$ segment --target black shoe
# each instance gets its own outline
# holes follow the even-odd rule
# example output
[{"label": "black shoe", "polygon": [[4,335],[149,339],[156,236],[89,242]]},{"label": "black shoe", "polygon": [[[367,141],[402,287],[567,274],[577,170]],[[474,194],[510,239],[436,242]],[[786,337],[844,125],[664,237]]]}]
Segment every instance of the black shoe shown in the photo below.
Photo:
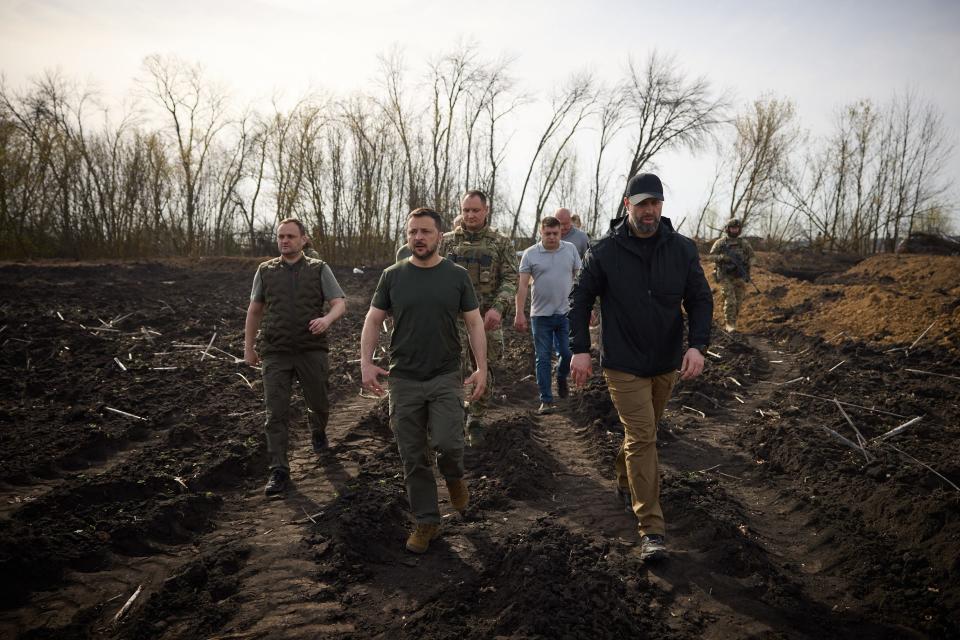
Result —
[{"label": "black shoe", "polygon": [[633,510],[631,494],[629,489],[624,489],[618,486],[616,492],[619,501],[621,501],[625,508],[626,512],[632,515],[634,514],[634,510]]},{"label": "black shoe", "polygon": [[567,378],[557,378],[557,393],[558,397],[562,399],[566,399],[569,394],[569,390]]},{"label": "black shoe", "polygon": [[667,556],[667,552],[665,544],[664,536],[657,534],[648,534],[641,537],[641,544],[640,559],[644,561],[654,561],[663,559]]},{"label": "black shoe", "polygon": [[325,452],[328,448],[329,445],[327,436],[325,432],[312,432],[312,444],[314,452],[318,454]]},{"label": "black shoe", "polygon": [[289,475],[287,471],[281,468],[272,470],[270,478],[264,489],[264,494],[269,497],[278,497],[283,495],[286,491],[289,480]]}]

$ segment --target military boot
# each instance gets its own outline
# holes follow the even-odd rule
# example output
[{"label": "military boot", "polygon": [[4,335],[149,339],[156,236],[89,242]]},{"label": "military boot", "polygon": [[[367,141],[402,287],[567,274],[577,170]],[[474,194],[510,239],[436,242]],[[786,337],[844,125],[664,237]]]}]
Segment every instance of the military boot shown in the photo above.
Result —
[{"label": "military boot", "polygon": [[425,553],[428,549],[430,542],[439,535],[439,524],[434,524],[418,523],[413,531],[408,538],[406,544],[407,550],[419,554]]},{"label": "military boot", "polygon": [[268,498],[282,497],[286,491],[289,481],[289,474],[285,469],[279,468],[272,469],[271,475],[264,489],[264,493]]},{"label": "military boot", "polygon": [[451,506],[462,514],[466,509],[469,502],[469,492],[466,481],[460,477],[459,479],[446,479],[446,482],[450,498]]},{"label": "military boot", "polygon": [[312,433],[312,443],[313,451],[318,454],[325,452],[328,448],[329,444],[327,436],[324,431],[316,431]]}]

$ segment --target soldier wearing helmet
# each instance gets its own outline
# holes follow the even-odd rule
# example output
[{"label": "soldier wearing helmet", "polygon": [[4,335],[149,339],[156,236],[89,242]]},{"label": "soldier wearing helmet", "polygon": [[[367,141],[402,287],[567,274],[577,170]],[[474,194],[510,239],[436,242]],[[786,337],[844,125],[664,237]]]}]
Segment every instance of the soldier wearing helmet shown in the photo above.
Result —
[{"label": "soldier wearing helmet", "polygon": [[750,281],[750,271],[754,258],[754,252],[749,242],[741,237],[743,226],[739,219],[733,218],[725,225],[725,235],[718,239],[710,249],[715,265],[715,277],[720,288],[723,301],[724,327],[727,331],[735,331],[739,313],[746,295],[746,283]]}]

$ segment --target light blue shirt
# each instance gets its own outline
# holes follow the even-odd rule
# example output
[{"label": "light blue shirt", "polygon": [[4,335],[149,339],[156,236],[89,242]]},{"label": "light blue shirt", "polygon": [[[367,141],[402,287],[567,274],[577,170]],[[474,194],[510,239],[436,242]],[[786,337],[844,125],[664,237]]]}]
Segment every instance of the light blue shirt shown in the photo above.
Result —
[{"label": "light blue shirt", "polygon": [[581,260],[589,247],[590,243],[589,236],[583,231],[575,226],[573,226],[566,236],[561,237],[562,241],[571,243],[575,246]]},{"label": "light blue shirt", "polygon": [[546,250],[541,241],[523,251],[519,269],[520,273],[530,273],[533,279],[531,302],[531,316],[549,316],[568,313],[569,307],[569,295],[572,289],[575,277],[581,266],[581,259],[574,244],[562,240],[558,249],[551,251]]}]

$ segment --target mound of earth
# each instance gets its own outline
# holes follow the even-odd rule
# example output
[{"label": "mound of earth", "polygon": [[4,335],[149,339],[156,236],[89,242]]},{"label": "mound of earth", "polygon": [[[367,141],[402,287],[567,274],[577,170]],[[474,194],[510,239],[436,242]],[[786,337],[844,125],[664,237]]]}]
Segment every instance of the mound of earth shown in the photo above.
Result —
[{"label": "mound of earth", "polygon": [[798,331],[832,340],[845,336],[884,348],[909,347],[915,343],[954,350],[960,349],[960,257],[950,256],[882,254],[865,259],[842,271],[824,271],[811,282],[781,275],[774,264],[769,271],[763,266],[770,258],[762,256],[753,278],[760,292],[748,287],[748,299],[741,314],[741,329],[748,332]]}]

